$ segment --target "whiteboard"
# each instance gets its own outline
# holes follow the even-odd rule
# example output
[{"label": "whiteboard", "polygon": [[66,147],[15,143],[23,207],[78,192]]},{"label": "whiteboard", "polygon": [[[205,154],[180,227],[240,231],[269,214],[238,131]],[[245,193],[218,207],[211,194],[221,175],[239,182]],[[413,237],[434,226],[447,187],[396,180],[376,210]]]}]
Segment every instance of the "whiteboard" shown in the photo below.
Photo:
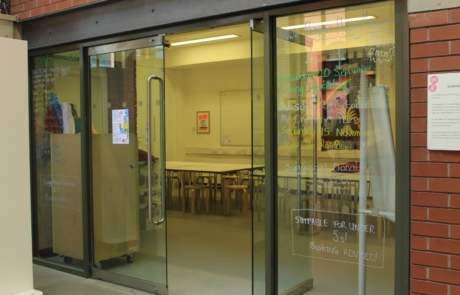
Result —
[{"label": "whiteboard", "polygon": [[251,117],[252,119],[251,110],[251,90],[247,90],[242,90],[220,91],[220,121],[221,119],[220,141],[221,145],[251,146]]}]

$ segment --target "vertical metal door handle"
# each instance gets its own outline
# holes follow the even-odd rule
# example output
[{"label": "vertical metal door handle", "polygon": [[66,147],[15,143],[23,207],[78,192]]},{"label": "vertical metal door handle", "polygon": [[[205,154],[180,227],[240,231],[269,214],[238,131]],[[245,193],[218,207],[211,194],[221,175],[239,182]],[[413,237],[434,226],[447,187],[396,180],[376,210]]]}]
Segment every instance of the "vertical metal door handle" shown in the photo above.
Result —
[{"label": "vertical metal door handle", "polygon": [[150,223],[154,225],[159,225],[165,221],[165,215],[166,209],[164,181],[165,177],[160,172],[161,198],[161,219],[157,221],[153,221],[152,217],[152,184],[151,173],[152,175],[151,166],[151,131],[150,127],[151,121],[151,100],[150,85],[152,80],[154,79],[159,81],[160,89],[160,105],[159,103],[160,111],[160,153],[159,160],[161,163],[161,169],[165,169],[165,152],[163,147],[164,141],[164,124],[161,123],[164,118],[164,99],[163,95],[164,91],[164,84],[163,80],[159,77],[155,75],[150,75],[147,80],[147,127],[146,134],[148,154],[148,199],[148,218]]}]

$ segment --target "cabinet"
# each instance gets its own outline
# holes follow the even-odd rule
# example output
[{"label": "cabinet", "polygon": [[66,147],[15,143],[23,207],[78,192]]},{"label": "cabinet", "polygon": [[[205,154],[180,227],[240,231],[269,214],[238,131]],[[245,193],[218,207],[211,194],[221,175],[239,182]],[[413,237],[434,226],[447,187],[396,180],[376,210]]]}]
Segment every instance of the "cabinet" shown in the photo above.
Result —
[{"label": "cabinet", "polygon": [[[92,141],[93,208],[94,242],[95,246],[94,253],[95,261],[100,261],[133,253],[139,251],[139,177],[137,140],[135,135],[131,134],[131,143],[126,145],[116,145],[112,143],[112,134],[93,135]],[[83,260],[83,239],[81,172],[81,134],[51,134],[50,138],[51,154],[51,173],[49,186],[51,190],[52,230],[53,240],[53,252],[71,258]]]},{"label": "cabinet", "polygon": [[139,172],[137,138],[135,134],[130,134],[130,144],[112,144],[112,134],[92,134],[92,168],[93,202],[94,242],[94,258],[96,262],[133,253],[139,251],[140,245],[139,214]]},{"label": "cabinet", "polygon": [[52,231],[53,239],[53,252],[71,258],[83,260],[83,239],[82,204],[81,177],[81,155],[80,151],[81,143],[81,134],[50,134],[51,158],[50,156],[51,168],[51,174],[49,187],[51,188]]}]

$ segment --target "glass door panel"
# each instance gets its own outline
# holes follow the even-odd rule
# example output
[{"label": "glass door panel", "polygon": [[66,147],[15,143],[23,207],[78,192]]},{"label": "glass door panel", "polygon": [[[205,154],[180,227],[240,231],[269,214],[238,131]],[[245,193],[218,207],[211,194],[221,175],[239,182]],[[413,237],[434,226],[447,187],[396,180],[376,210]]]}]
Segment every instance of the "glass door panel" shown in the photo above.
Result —
[{"label": "glass door panel", "polygon": [[35,152],[33,163],[35,176],[36,237],[36,256],[55,263],[59,263],[79,269],[83,267],[84,256],[83,227],[83,217],[82,204],[86,202],[86,197],[82,195],[81,176],[81,132],[80,71],[80,56],[78,51],[71,51],[36,57],[31,60],[31,72],[33,93],[33,118],[34,122],[33,141]]},{"label": "glass door panel", "polygon": [[90,48],[91,89],[92,153],[93,247],[93,272],[97,277],[159,294],[166,292],[166,237],[162,197],[165,189],[163,173],[164,157],[164,126],[163,122],[164,96],[163,78],[164,74],[163,37],[157,37],[118,44]]},{"label": "glass door panel", "polygon": [[[291,23],[292,19],[276,19],[276,62],[278,137],[278,190],[277,194],[278,202],[278,294],[300,294],[311,288],[312,282],[312,264],[310,259],[301,259],[295,254],[293,244],[295,238],[308,245],[311,235],[316,229],[308,225],[295,224],[295,216],[299,215],[303,218],[311,218],[316,198],[312,180],[316,172],[315,167],[315,154],[318,143],[318,129],[316,123],[316,119],[319,115],[316,92],[305,88],[304,83],[319,84],[319,77],[314,77],[307,80],[299,79],[293,79],[289,77],[300,77],[303,73],[317,71],[317,63],[308,62],[315,58],[309,46],[301,36],[283,28]],[[309,254],[309,249],[305,247],[305,252]]]},{"label": "glass door panel", "polygon": [[280,190],[279,199],[280,221],[278,229],[279,243],[279,293],[299,294],[311,287],[310,294],[394,294],[394,235],[392,230],[395,225],[395,169],[394,156],[395,104],[394,2],[382,1],[377,3],[297,14],[277,18],[276,63],[278,118],[278,173]]}]

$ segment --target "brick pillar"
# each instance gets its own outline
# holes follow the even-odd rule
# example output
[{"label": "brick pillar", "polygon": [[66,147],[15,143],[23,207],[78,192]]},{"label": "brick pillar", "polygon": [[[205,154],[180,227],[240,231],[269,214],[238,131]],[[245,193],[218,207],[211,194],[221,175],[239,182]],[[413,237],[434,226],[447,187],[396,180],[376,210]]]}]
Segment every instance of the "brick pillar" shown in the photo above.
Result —
[{"label": "brick pillar", "polygon": [[10,0],[10,14],[18,16],[21,20],[37,17],[62,11],[74,8],[75,7],[89,5],[96,2],[100,2],[104,0]]},{"label": "brick pillar", "polygon": [[410,284],[411,294],[425,294],[448,295],[460,294],[460,152],[454,151],[427,151],[427,75],[433,73],[460,72],[460,8],[409,14],[410,34],[411,80],[410,84],[411,90],[410,98],[411,102],[411,229],[411,280]]}]

